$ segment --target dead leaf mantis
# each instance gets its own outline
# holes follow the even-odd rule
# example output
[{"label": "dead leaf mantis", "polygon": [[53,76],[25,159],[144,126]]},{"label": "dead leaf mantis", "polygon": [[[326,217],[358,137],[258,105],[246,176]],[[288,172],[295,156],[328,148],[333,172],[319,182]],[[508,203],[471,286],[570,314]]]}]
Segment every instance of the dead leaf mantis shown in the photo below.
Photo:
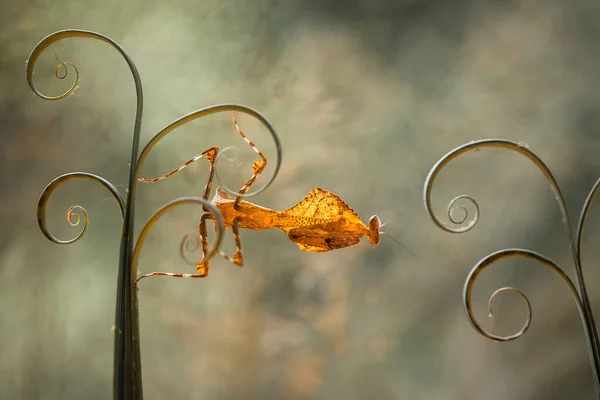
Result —
[{"label": "dead leaf mantis", "polygon": [[[232,229],[236,250],[232,257],[219,250],[220,254],[227,260],[238,266],[243,266],[243,258],[239,229],[261,230],[277,228],[285,232],[290,240],[299,246],[300,250],[311,252],[324,252],[356,245],[365,236],[372,245],[377,245],[380,241],[382,223],[377,215],[372,216],[366,226],[361,220],[359,216],[343,201],[336,195],[328,191],[315,187],[297,204],[289,209],[278,211],[263,207],[244,200],[239,196],[234,199],[219,187],[211,201],[222,214],[225,226]],[[174,170],[160,177],[149,179],[139,178],[139,182],[156,182],[168,178],[203,157],[209,162],[209,176],[201,197],[208,201],[215,173],[215,161],[219,151],[219,147],[212,147],[190,159]],[[267,166],[267,159],[262,153],[246,136],[240,128],[232,111],[232,119],[238,133],[260,158],[253,163],[253,174],[237,193],[244,195]],[[165,276],[181,278],[203,278],[208,276],[208,259],[197,263],[197,274],[189,274],[165,272],[158,271],[139,276],[135,283],[144,278],[152,276]],[[208,219],[214,220],[213,215],[205,208],[199,224],[199,232],[202,250],[204,257],[209,252],[206,223]]]}]

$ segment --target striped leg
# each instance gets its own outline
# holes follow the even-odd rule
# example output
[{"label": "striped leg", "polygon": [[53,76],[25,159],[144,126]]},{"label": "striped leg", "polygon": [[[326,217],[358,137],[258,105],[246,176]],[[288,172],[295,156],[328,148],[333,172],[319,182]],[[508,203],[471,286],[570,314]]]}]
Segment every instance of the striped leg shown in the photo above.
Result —
[{"label": "striped leg", "polygon": [[214,175],[214,161],[218,152],[218,147],[212,147],[208,149],[188,160],[177,168],[162,176],[157,177],[148,179],[146,178],[138,178],[138,181],[141,182],[150,183],[155,182],[169,178],[175,174],[196,161],[205,156],[210,164],[211,168],[211,174],[208,185],[212,182],[212,175]]},{"label": "striped leg", "polygon": [[219,249],[219,253],[227,260],[238,266],[243,267],[243,258],[240,239],[239,232],[238,224],[241,217],[235,217],[232,223],[232,230],[234,238],[236,245],[236,251],[232,257],[229,256],[222,251]]},{"label": "striped leg", "polygon": [[175,273],[156,271],[158,272],[154,272],[147,274],[143,275],[137,278],[135,282],[135,287],[137,291],[139,291],[138,284],[138,283],[141,279],[153,276],[165,276],[169,277],[186,278],[202,278],[206,277],[206,275],[196,274],[189,274]]},{"label": "striped leg", "polygon": [[[161,177],[150,179],[146,179],[140,178],[139,180],[143,182],[153,182],[168,178],[203,156],[206,156],[210,166],[208,179],[203,191],[202,198],[207,200],[210,193],[215,172],[215,168],[214,161],[218,152],[218,147],[212,147],[189,160],[177,169]],[[203,278],[208,276],[208,262],[201,262],[197,264],[197,274],[189,274],[162,272],[160,271],[150,273],[138,277],[135,282],[135,289],[139,290],[137,284],[141,279],[153,276],[164,276],[182,278]],[[208,252],[208,248],[206,226],[206,220],[211,215],[207,208],[203,207],[205,214],[202,215],[199,226],[203,255],[204,258]]]},{"label": "striped leg", "polygon": [[[135,287],[139,292],[139,289],[136,284],[142,279],[153,276],[163,276],[179,278],[204,278],[208,276],[208,261],[202,261],[197,264],[197,274],[189,274],[177,273],[163,272],[159,271],[150,273],[138,277],[135,282]],[[206,224],[206,219],[210,218],[211,213],[207,213],[203,214],[200,221],[199,230],[203,255],[204,258],[208,253],[208,248]]]},{"label": "striped leg", "polygon": [[[232,257],[229,256],[222,251],[218,250],[221,255],[227,260],[238,266],[243,266],[243,259],[238,225],[241,217],[236,217],[232,222],[232,230],[236,246],[236,251]],[[210,219],[210,213],[204,213],[199,226],[199,231],[201,239],[202,252],[205,258],[209,251],[207,235],[206,219]],[[208,276],[209,265],[209,261],[202,261],[197,266],[198,274],[204,274],[204,276]]]},{"label": "striped leg", "polygon": [[[256,153],[261,159],[254,162],[253,165],[253,174],[251,178],[242,186],[238,193],[241,194],[245,194],[263,171],[267,164],[267,159],[262,153],[245,135],[239,127],[235,117],[234,112],[232,112],[232,119],[238,133],[246,142]],[[239,196],[235,199],[234,208],[238,211],[239,203],[243,197]]]},{"label": "striped leg", "polygon": [[[210,194],[215,173],[215,165],[214,161],[218,153],[218,147],[212,147],[205,152],[209,151],[211,152],[206,154],[207,161],[209,162],[209,176],[204,188],[202,195],[203,199],[207,200]],[[209,208],[208,210],[204,205],[202,210],[205,212],[209,212]]]},{"label": "striped leg", "polygon": [[[207,230],[206,225],[206,220],[209,219],[211,214],[208,212],[202,215],[199,226],[199,235],[200,235],[203,258],[205,258],[209,251]],[[208,271],[209,267],[207,259],[206,261],[202,261],[197,264],[198,275],[208,276]],[[215,226],[216,229],[216,223]]]}]

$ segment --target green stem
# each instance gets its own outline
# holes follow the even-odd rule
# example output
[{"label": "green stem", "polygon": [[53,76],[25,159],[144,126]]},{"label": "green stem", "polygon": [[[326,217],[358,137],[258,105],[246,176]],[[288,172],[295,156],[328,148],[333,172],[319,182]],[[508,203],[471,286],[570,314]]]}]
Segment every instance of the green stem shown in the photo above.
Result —
[{"label": "green stem", "polygon": [[[116,400],[128,399],[139,400],[143,399],[142,384],[138,305],[137,294],[134,288],[131,272],[131,262],[133,253],[136,182],[134,178],[137,164],[143,109],[143,96],[141,79],[133,61],[119,44],[108,37],[96,32],[81,30],[68,29],[52,33],[40,41],[32,51],[26,65],[27,80],[32,90],[40,97],[47,100],[60,100],[71,94],[76,88],[78,77],[78,70],[76,80],[69,90],[61,95],[54,97],[45,96],[38,90],[33,81],[33,74],[35,62],[43,51],[54,43],[63,39],[76,37],[96,39],[107,43],[117,50],[125,59],[134,78],[137,101],[131,152],[128,188],[126,193],[126,197],[119,262],[117,296],[115,320],[115,351],[114,355],[113,396]],[[71,63],[61,63],[60,67],[65,67],[65,73],[62,77],[66,77],[66,67]]]}]

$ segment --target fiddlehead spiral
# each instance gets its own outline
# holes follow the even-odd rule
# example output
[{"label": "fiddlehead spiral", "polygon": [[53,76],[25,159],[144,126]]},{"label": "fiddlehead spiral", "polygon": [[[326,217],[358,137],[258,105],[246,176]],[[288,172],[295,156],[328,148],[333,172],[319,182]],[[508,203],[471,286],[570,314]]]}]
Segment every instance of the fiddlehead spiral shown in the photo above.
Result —
[{"label": "fiddlehead spiral", "polygon": [[[142,230],[139,236],[133,253],[131,270],[132,276],[132,281],[135,281],[137,277],[137,268],[140,254],[146,239],[152,228],[161,217],[170,210],[181,205],[192,204],[202,205],[205,209],[209,209],[213,217],[216,224],[216,238],[208,253],[201,260],[195,261],[190,261],[187,257],[183,257],[187,263],[194,266],[213,257],[218,251],[220,246],[225,228],[223,217],[217,208],[211,202],[199,197],[183,197],[174,200],[164,205],[151,217]],[[183,239],[180,246],[180,250],[182,253],[188,242],[187,238],[196,236],[192,234],[186,234]],[[199,246],[192,244],[187,250],[194,250]]]},{"label": "fiddlehead spiral", "polygon": [[[82,30],[69,29],[55,32],[49,35],[40,41],[33,49],[26,63],[26,77],[29,85],[33,92],[42,99],[54,101],[63,99],[72,94],[77,87],[79,80],[79,71],[73,63],[69,62],[60,62],[55,69],[55,76],[59,79],[63,79],[67,77],[67,67],[71,66],[74,70],[76,74],[75,79],[70,88],[65,92],[57,96],[48,96],[41,93],[34,83],[33,75],[36,61],[46,48],[59,41],[68,38],[73,38],[77,37],[84,38],[91,38],[103,41],[109,44],[120,52],[124,56],[130,67],[136,81],[136,89],[138,89],[138,95],[141,94],[141,84],[139,81],[139,77],[133,63],[122,47],[111,39],[101,34],[95,32]],[[60,74],[60,69],[64,69],[64,74]]]},{"label": "fiddlehead spiral", "polygon": [[[55,68],[55,77],[61,80],[65,79],[68,75],[68,66],[71,66],[75,72],[75,78],[69,89],[60,95],[54,96],[48,96],[41,93],[37,88],[33,80],[34,66],[37,59],[43,50],[42,48],[38,53],[32,54],[27,62],[27,68],[26,72],[29,85],[36,95],[46,100],[53,101],[64,99],[74,92],[78,86],[79,80],[79,72],[74,63],[61,61]],[[65,72],[61,74],[61,69]]]},{"label": "fiddlehead spiral", "polygon": [[502,287],[504,288],[497,289],[490,297],[488,301],[488,315],[491,319],[493,316],[492,306],[494,301],[499,294],[506,292],[513,292],[518,294],[522,298],[525,303],[527,307],[527,318],[519,336],[523,334],[529,327],[531,323],[531,318],[532,314],[531,305],[526,295],[521,291],[513,287]]},{"label": "fiddlehead spiral", "polygon": [[[600,179],[596,182],[585,203],[578,226],[575,240],[564,198],[555,178],[543,161],[524,144],[500,139],[478,140],[458,147],[449,152],[436,163],[429,173],[424,186],[424,199],[426,210],[436,225],[447,232],[460,233],[470,229],[475,224],[476,220],[463,228],[454,228],[443,223],[432,210],[431,203],[431,194],[433,183],[440,172],[450,161],[467,152],[491,147],[511,150],[523,155],[535,164],[538,169],[543,173],[551,188],[558,202],[563,222],[566,228],[575,268],[578,290],[568,276],[550,260],[543,256],[528,250],[509,249],[499,251],[484,258],[471,272],[465,285],[464,300],[465,309],[471,324],[480,334],[492,340],[503,341],[513,340],[523,335],[527,330],[531,322],[531,313],[528,300],[523,293],[513,288],[504,288],[494,293],[490,299],[489,308],[496,295],[509,290],[517,293],[523,298],[528,307],[528,318],[523,328],[516,334],[504,337],[494,335],[482,329],[473,316],[471,309],[471,291],[473,283],[478,275],[485,267],[501,258],[512,256],[526,257],[538,261],[558,274],[568,286],[576,300],[587,338],[597,392],[600,399],[600,345],[592,311],[589,302],[583,276],[581,260],[581,247],[584,224],[592,202],[600,189]],[[459,196],[450,203],[449,210],[449,219],[454,223],[466,220],[453,218],[450,211],[457,200],[462,197],[469,198],[475,204],[478,216],[479,208],[474,200],[467,196]]]},{"label": "fiddlehead spiral", "polygon": [[558,275],[567,286],[573,295],[582,319],[585,317],[582,304],[580,300],[575,287],[570,279],[559,266],[558,266],[550,259],[533,251],[520,249],[505,249],[493,253],[485,257],[480,261],[476,265],[471,271],[465,283],[463,294],[464,307],[468,317],[469,321],[475,330],[483,336],[491,340],[503,342],[515,340],[523,335],[530,328],[532,317],[531,305],[526,295],[518,289],[511,287],[507,287],[496,290],[490,297],[488,304],[489,316],[492,317],[492,305],[493,301],[499,294],[508,291],[516,292],[524,301],[527,307],[527,319],[520,331],[512,335],[506,336],[497,336],[483,329],[474,316],[472,308],[472,294],[473,288],[478,277],[486,268],[503,259],[519,257],[533,260],[548,268]]},{"label": "fiddlehead spiral", "polygon": [[201,262],[206,260],[203,259],[199,261],[192,261],[188,258],[187,253],[193,253],[201,248],[201,237],[198,232],[192,233],[191,232],[184,235],[180,243],[179,253],[181,258],[188,264],[194,266]]},{"label": "fiddlehead spiral", "polygon": [[86,179],[98,183],[107,189],[111,194],[118,204],[121,215],[123,217],[125,205],[121,195],[117,188],[105,179],[94,174],[82,172],[75,172],[62,175],[56,178],[47,185],[40,196],[37,209],[38,224],[43,234],[51,241],[58,244],[68,244],[73,243],[81,239],[85,234],[87,230],[89,221],[87,212],[84,208],[78,205],[71,206],[66,213],[68,223],[72,226],[78,226],[81,221],[81,215],[77,212],[80,211],[83,215],[84,226],[80,233],[75,237],[69,240],[61,240],[57,238],[49,231],[46,221],[46,214],[47,204],[54,191],[63,184],[74,179]]},{"label": "fiddlehead spiral", "polygon": [[[447,207],[447,212],[448,218],[453,224],[458,225],[462,225],[468,219],[469,215],[468,209],[465,207],[457,204],[462,200],[466,200],[474,206],[475,210],[475,215],[467,225],[462,227],[456,228],[449,228],[453,232],[458,233],[465,232],[469,230],[476,225],[479,219],[479,206],[477,202],[471,197],[466,195],[456,196],[453,200],[451,200]],[[463,214],[462,218],[457,219],[454,214],[457,209],[461,210]]]},{"label": "fiddlehead spiral", "polygon": [[[55,77],[61,80],[65,79],[68,75],[68,66],[72,67],[76,74],[75,79],[71,87],[67,91],[60,95],[53,97],[43,97],[47,100],[59,100],[64,98],[68,96],[73,93],[77,89],[79,81],[79,72],[77,68],[74,63],[68,62],[60,62],[55,69]],[[65,70],[63,74],[60,73],[61,70]]]},{"label": "fiddlehead spiral", "polygon": [[197,119],[220,112],[231,111],[238,111],[252,116],[260,121],[268,130],[275,144],[277,157],[275,163],[275,167],[268,181],[261,187],[253,191],[242,194],[233,191],[224,186],[222,188],[230,194],[234,196],[249,197],[261,192],[271,185],[278,173],[282,162],[282,150],[281,143],[275,129],[267,118],[257,111],[247,106],[236,104],[221,104],[207,107],[185,115],[171,123],[154,136],[141,152],[137,166],[135,177],[136,181],[140,176],[140,171],[145,161],[156,144],[168,134],[177,128]]},{"label": "fiddlehead spiral", "polygon": [[[436,178],[444,167],[449,164],[452,160],[467,152],[479,150],[485,148],[501,148],[514,151],[525,156],[533,162],[542,172],[549,182],[556,197],[571,240],[573,236],[571,229],[568,215],[562,194],[554,177],[543,161],[523,144],[500,139],[487,139],[472,142],[458,147],[449,152],[438,161],[431,169],[426,179],[424,187],[424,199],[425,207],[430,217],[438,227],[448,232],[455,233],[462,233],[468,231],[476,225],[479,217],[479,207],[476,201],[471,197],[467,195],[463,195],[459,196],[452,201],[448,207],[449,213],[449,217],[456,202],[460,199],[466,199],[474,205],[476,209],[475,217],[465,226],[457,228],[448,225],[440,220],[432,210],[431,201],[431,192]],[[464,222],[467,218],[467,214],[463,219],[459,220],[450,217],[451,222],[459,221]],[[460,207],[466,213],[466,208]]]}]

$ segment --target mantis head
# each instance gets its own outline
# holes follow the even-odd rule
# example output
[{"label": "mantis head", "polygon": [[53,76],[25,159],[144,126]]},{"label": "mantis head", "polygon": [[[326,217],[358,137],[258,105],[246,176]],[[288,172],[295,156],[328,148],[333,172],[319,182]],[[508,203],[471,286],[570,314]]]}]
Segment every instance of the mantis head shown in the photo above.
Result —
[{"label": "mantis head", "polygon": [[389,237],[394,241],[401,246],[406,250],[413,256],[412,252],[401,243],[390,235],[385,232],[380,231],[382,227],[402,214],[406,211],[412,209],[412,206],[388,220],[384,223],[381,222],[378,216],[373,216],[369,219],[368,226],[368,236],[369,242],[373,245],[377,245],[380,241],[380,236],[385,235]]},{"label": "mantis head", "polygon": [[369,219],[368,226],[369,231],[368,236],[369,242],[373,245],[377,245],[380,241],[380,230],[382,225],[380,219],[376,214]]}]

